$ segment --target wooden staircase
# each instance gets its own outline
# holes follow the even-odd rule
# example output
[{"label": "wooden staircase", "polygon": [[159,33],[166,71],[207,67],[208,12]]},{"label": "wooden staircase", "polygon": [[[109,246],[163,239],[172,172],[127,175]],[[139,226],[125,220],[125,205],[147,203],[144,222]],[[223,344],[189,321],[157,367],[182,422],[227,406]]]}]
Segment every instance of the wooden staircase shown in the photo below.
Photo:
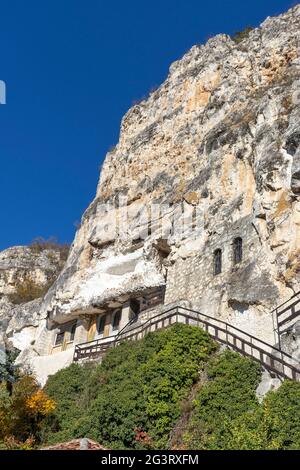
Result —
[{"label": "wooden staircase", "polygon": [[[142,339],[147,334],[170,326],[176,323],[181,323],[202,328],[213,338],[218,342],[225,345],[230,349],[239,353],[244,356],[248,356],[259,363],[273,374],[282,378],[296,381],[300,381],[300,364],[290,355],[281,350],[280,347],[273,346],[223,321],[194,310],[178,306],[172,308],[153,317],[144,323],[135,325],[133,320],[122,329],[117,336],[113,336],[80,344],[75,347],[74,358],[74,362],[90,361],[99,359],[110,349],[125,341],[134,341]],[[296,315],[292,319],[296,321]]]}]

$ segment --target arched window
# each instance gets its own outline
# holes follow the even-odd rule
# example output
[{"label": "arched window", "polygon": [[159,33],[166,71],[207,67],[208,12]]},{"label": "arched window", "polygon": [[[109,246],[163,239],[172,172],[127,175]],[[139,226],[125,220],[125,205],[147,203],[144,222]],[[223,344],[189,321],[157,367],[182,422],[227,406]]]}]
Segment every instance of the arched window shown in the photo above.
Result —
[{"label": "arched window", "polygon": [[241,262],[242,261],[243,253],[243,243],[242,238],[238,237],[234,240],[233,245],[233,253],[234,263],[235,265]]},{"label": "arched window", "polygon": [[100,334],[100,335],[104,333],[104,330],[106,322],[106,315],[102,315],[99,320],[98,325],[98,334]]},{"label": "arched window", "polygon": [[214,274],[215,276],[220,274],[222,271],[222,253],[221,249],[216,249],[214,253]]},{"label": "arched window", "polygon": [[116,311],[113,318],[113,322],[112,327],[113,331],[115,331],[119,329],[119,326],[121,318],[121,310],[117,310],[119,311]]}]

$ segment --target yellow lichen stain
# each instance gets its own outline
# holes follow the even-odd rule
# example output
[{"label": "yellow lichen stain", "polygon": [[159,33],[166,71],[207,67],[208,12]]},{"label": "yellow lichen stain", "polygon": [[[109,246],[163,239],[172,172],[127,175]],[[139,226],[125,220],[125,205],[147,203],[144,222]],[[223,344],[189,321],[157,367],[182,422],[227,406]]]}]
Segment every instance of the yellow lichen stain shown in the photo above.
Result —
[{"label": "yellow lichen stain", "polygon": [[232,179],[234,175],[235,171],[235,158],[233,154],[228,154],[224,155],[222,167],[222,172],[220,180],[220,184],[222,188],[222,193],[223,195],[228,197],[232,197],[236,190],[232,183]]},{"label": "yellow lichen stain", "polygon": [[201,84],[196,87],[196,89],[195,94],[189,99],[187,105],[185,109],[186,112],[189,112],[195,110],[199,108],[204,107],[208,104],[211,94],[211,92],[204,89],[202,85]]},{"label": "yellow lichen stain", "polygon": [[97,317],[95,316],[94,315],[91,319],[87,336],[87,341],[92,341],[94,339],[97,327]]},{"label": "yellow lichen stain", "polygon": [[289,268],[285,271],[284,276],[285,280],[289,281],[295,278],[300,272],[300,251],[299,249],[290,253],[287,264]]},{"label": "yellow lichen stain", "polygon": [[199,196],[197,192],[193,192],[189,193],[186,193],[184,196],[184,200],[188,203],[192,205],[197,205],[199,202]]},{"label": "yellow lichen stain", "polygon": [[282,191],[279,199],[277,203],[276,211],[275,212],[273,216],[273,219],[280,217],[284,212],[291,208],[291,203],[289,199],[288,193],[286,191]]},{"label": "yellow lichen stain", "polygon": [[177,186],[174,191],[174,195],[172,199],[172,202],[175,203],[180,201],[183,199],[183,195],[185,191],[186,186],[186,182],[183,180],[181,180],[179,184]]},{"label": "yellow lichen stain", "polygon": [[238,165],[239,165],[238,180],[239,178],[239,187],[244,196],[243,201],[243,210],[246,215],[251,212],[252,212],[254,196],[255,196],[256,186],[255,178],[251,166],[246,162],[240,161]]},{"label": "yellow lichen stain", "polygon": [[222,174],[220,180],[222,190],[222,194],[228,198],[236,198],[243,195],[243,202],[242,209],[244,214],[246,215],[252,211],[253,203],[256,187],[254,175],[251,167],[248,163],[241,160],[237,160],[233,154],[226,154],[223,159],[222,170]]},{"label": "yellow lichen stain", "polygon": [[261,69],[261,74],[264,81],[268,84],[270,84],[275,81],[282,77],[285,72],[289,64],[294,60],[298,58],[298,52],[295,48],[290,51],[286,52],[283,54],[273,53],[265,67]]},{"label": "yellow lichen stain", "polygon": [[81,269],[89,268],[92,257],[93,250],[92,246],[88,245],[86,245],[83,250],[80,256],[80,265]]},{"label": "yellow lichen stain", "polygon": [[182,86],[177,93],[175,97],[174,104],[174,108],[176,108],[180,106],[184,100],[186,96],[191,85],[189,80],[185,80]]},{"label": "yellow lichen stain", "polygon": [[187,101],[184,112],[190,112],[196,110],[200,108],[206,107],[210,99],[212,92],[219,84],[221,80],[220,73],[219,71],[215,73],[204,78],[200,81],[192,85],[192,90],[190,91],[190,95]]}]

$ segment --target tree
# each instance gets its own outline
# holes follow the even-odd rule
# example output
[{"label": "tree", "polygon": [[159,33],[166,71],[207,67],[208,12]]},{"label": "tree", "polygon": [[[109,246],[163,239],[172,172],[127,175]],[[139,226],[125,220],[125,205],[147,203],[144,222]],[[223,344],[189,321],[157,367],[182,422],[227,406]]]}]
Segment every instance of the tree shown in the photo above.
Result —
[{"label": "tree", "polygon": [[2,352],[0,363],[0,383],[5,383],[7,388],[8,392],[11,393],[13,384],[15,383],[19,376],[19,370],[17,365],[15,365],[15,360],[19,352],[15,349],[7,349]]},{"label": "tree", "polygon": [[17,445],[20,445],[26,441],[30,441],[40,442],[42,430],[46,419],[52,414],[55,408],[55,401],[49,398],[45,391],[41,389],[34,377],[29,375],[22,375],[13,385],[11,394],[8,393],[4,383],[0,387],[0,439],[5,441],[9,439]]}]

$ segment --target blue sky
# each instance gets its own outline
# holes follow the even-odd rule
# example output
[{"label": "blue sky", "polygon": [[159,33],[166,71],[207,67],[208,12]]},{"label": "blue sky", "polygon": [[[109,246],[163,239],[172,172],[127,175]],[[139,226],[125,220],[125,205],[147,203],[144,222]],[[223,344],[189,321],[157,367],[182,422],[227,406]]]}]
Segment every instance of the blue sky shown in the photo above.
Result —
[{"label": "blue sky", "polygon": [[0,207],[1,211],[0,250],[13,245],[29,243],[33,238],[55,236],[62,242],[72,242],[76,224],[94,196],[99,174],[99,168],[108,149],[117,142],[121,118],[134,101],[146,95],[151,88],[160,84],[166,77],[170,64],[182,56],[193,44],[205,42],[209,37],[221,32],[230,34],[249,25],[258,26],[267,16],[281,13],[298,2],[279,0],[218,0],[210,1],[188,0],[117,1],[85,0],[0,0],[0,79],[7,83],[7,105],[0,105],[0,165]]}]

